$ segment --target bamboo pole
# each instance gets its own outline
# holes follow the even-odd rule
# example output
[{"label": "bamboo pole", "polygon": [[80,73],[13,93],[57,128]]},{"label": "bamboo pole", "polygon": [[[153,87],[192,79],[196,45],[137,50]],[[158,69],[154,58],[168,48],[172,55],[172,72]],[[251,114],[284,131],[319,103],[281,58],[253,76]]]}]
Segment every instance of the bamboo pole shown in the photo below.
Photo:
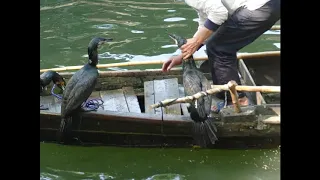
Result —
[{"label": "bamboo pole", "polygon": [[[276,93],[281,92],[281,90],[280,86],[250,86],[238,85],[234,88],[238,91],[253,92],[259,92]],[[224,90],[228,90],[225,85],[211,85],[211,88],[222,88]]]},{"label": "bamboo pole", "polygon": [[[200,98],[200,97],[207,96],[208,94],[212,95],[222,91],[228,91],[229,89],[228,83],[224,85],[215,85],[211,87],[213,88],[206,91],[202,91],[195,94],[191,96],[182,97],[180,98],[170,99],[166,99],[150,106],[151,109],[161,107],[168,106],[179,103],[188,103]],[[280,86],[245,86],[237,85],[239,86],[235,86],[235,90],[239,91],[252,92],[258,92],[256,91],[265,92],[280,92]]]},{"label": "bamboo pole", "polygon": [[238,95],[236,89],[237,83],[234,81],[229,81],[227,84],[228,86],[232,101],[233,105],[234,105],[234,109],[236,113],[240,113],[241,112],[240,103],[239,105]]},{"label": "bamboo pole", "polygon": [[[115,63],[105,64],[99,64],[98,63],[97,68],[103,68],[120,67],[129,66],[148,65],[157,65],[162,64],[167,60],[154,60],[150,61],[130,62]],[[237,56],[238,59],[243,59],[256,58],[263,57],[276,56],[280,56],[280,51],[266,51],[266,52],[246,53],[238,53]],[[45,72],[50,70],[58,72],[65,71],[79,70],[80,69],[84,66],[82,65],[78,66],[70,66],[58,68],[42,69],[41,68],[40,73]],[[197,61],[201,61],[208,60],[208,57],[206,56],[204,57],[195,57],[194,59]]]}]

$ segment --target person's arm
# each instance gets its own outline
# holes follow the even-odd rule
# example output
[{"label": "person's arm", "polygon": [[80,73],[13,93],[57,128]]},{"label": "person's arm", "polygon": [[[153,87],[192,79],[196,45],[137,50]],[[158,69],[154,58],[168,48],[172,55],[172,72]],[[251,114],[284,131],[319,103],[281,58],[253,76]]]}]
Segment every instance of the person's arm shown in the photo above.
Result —
[{"label": "person's arm", "polygon": [[194,35],[193,37],[197,38],[196,39],[200,44],[199,48],[196,50],[198,50],[203,46],[205,42],[212,34],[214,32],[219,28],[222,23],[226,20],[228,16],[228,12],[227,10],[220,1],[216,1],[212,0],[214,1],[209,1],[204,7],[204,13],[208,14],[207,15],[207,18],[204,17],[202,13],[198,12],[199,22],[199,26],[197,31]]}]

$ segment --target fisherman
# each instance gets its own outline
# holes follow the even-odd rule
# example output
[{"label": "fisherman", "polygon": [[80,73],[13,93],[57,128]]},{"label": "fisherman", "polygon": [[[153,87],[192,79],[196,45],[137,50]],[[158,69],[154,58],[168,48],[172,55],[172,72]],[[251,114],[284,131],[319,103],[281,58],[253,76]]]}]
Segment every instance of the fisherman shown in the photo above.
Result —
[{"label": "fisherman", "polygon": [[[187,43],[180,48],[182,53],[177,56],[173,56],[163,63],[162,70],[163,72],[167,72],[173,67],[181,64],[183,59],[186,59],[192,55],[205,44],[206,44],[207,53],[212,75],[213,84],[220,85],[226,84],[231,80],[235,80],[237,84],[241,85],[240,79],[238,74],[237,57],[237,51],[250,44],[265,32],[271,28],[280,18],[280,0],[185,0],[186,3],[197,11],[199,18],[199,25],[197,30],[192,38],[187,39]],[[240,105],[245,106],[249,104],[249,101],[244,92],[238,92]],[[219,93],[215,96],[223,101],[225,98],[225,92]],[[217,104],[216,107],[213,103],[213,110],[218,112],[223,106]],[[227,98],[230,103],[231,99],[229,92],[227,92]]]}]

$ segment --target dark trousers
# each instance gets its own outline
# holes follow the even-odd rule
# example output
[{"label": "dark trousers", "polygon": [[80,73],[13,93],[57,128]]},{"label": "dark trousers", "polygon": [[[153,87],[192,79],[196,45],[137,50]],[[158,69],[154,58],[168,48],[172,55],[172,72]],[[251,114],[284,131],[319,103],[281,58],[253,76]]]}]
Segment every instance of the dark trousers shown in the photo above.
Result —
[{"label": "dark trousers", "polygon": [[[236,81],[240,85],[241,83],[238,74],[238,67],[237,52],[241,49],[254,41],[266,31],[270,29],[280,18],[280,0],[271,0],[261,7],[255,10],[251,11],[243,7],[238,8],[217,30],[207,42],[206,44],[208,57],[212,75],[213,83],[219,85],[225,84],[232,80]],[[217,97],[223,99],[225,94],[226,93],[222,92],[218,94],[217,93]],[[238,92],[240,98],[245,96],[246,93]],[[228,94],[228,98],[230,101],[230,94]]]}]

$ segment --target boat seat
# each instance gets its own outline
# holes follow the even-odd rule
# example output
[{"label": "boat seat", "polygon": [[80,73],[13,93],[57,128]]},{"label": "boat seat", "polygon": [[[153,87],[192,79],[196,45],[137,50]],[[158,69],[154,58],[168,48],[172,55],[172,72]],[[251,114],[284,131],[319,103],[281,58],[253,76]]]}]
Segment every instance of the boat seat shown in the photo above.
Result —
[{"label": "boat seat", "polygon": [[144,86],[145,106],[145,112],[151,114],[161,114],[162,112],[165,114],[170,114],[181,115],[181,105],[179,104],[174,104],[166,107],[161,110],[160,106],[159,108],[151,109],[150,106],[151,105],[166,99],[177,98],[181,97],[180,96],[178,83],[178,79],[176,78],[170,78],[172,79],[167,79],[148,81],[144,82]]}]

